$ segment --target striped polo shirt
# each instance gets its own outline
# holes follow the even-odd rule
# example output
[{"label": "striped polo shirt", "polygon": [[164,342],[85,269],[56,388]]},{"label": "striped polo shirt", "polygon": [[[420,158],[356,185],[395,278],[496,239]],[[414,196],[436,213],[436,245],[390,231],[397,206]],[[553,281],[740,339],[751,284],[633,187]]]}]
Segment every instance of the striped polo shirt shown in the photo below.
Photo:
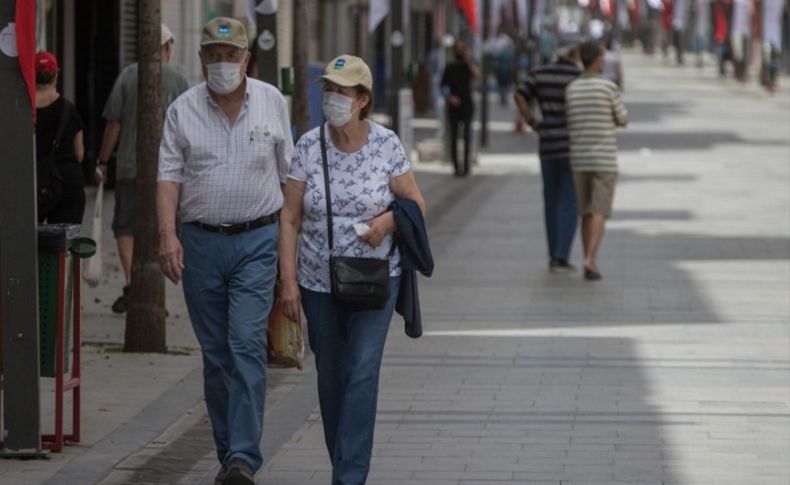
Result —
[{"label": "striped polo shirt", "polygon": [[622,102],[619,90],[615,84],[598,74],[592,75],[586,74],[569,85],[566,91],[566,106],[568,126],[571,144],[571,164],[574,171],[617,171],[617,147],[615,135],[616,125],[627,123],[627,112]]},{"label": "striped polo shirt", "polygon": [[568,136],[565,111],[565,92],[567,85],[580,76],[581,71],[573,62],[561,59],[554,63],[538,66],[530,70],[523,87],[520,91],[528,101],[537,98],[542,116],[542,121],[539,133],[540,137],[539,152],[541,160],[565,159],[569,157],[570,142]]}]

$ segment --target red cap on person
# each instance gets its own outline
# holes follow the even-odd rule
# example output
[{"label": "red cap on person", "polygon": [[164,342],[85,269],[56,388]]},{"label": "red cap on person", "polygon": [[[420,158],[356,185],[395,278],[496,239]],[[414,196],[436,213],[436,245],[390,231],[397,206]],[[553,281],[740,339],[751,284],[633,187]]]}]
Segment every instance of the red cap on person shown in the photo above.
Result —
[{"label": "red cap on person", "polygon": [[51,52],[44,51],[40,52],[35,55],[35,65],[36,73],[51,72],[55,72],[59,71],[58,63],[56,57]]}]

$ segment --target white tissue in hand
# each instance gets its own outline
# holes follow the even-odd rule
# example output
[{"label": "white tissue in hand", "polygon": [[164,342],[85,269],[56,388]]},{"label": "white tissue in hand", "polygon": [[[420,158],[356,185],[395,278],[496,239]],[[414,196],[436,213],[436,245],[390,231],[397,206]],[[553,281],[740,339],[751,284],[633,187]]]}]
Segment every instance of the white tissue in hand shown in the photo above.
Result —
[{"label": "white tissue in hand", "polygon": [[363,235],[368,232],[370,228],[366,223],[354,223],[353,227],[359,237],[365,236]]}]

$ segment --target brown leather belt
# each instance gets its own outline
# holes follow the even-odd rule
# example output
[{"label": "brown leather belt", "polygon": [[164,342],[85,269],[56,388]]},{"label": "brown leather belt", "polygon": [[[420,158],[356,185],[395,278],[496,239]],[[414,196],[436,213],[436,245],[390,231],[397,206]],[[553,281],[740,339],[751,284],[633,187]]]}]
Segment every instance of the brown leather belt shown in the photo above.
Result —
[{"label": "brown leather belt", "polygon": [[234,235],[275,223],[279,222],[279,211],[272,214],[264,216],[248,222],[233,224],[223,224],[216,226],[202,223],[197,221],[193,221],[188,223],[206,231],[218,233],[225,235]]}]

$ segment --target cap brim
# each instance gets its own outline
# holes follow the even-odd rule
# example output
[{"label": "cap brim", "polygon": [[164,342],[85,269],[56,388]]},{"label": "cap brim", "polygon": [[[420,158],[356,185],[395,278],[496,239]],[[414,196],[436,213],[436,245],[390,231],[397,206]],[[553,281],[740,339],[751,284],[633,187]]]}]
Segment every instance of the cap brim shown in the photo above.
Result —
[{"label": "cap brim", "polygon": [[322,79],[326,80],[338,85],[345,87],[354,87],[360,84],[360,83],[348,80],[340,76],[331,74],[322,75]]},{"label": "cap brim", "polygon": [[242,46],[236,43],[228,41],[214,40],[210,41],[201,42],[201,48],[202,46],[211,45],[227,45],[239,48],[246,49],[249,47],[246,45]]}]

